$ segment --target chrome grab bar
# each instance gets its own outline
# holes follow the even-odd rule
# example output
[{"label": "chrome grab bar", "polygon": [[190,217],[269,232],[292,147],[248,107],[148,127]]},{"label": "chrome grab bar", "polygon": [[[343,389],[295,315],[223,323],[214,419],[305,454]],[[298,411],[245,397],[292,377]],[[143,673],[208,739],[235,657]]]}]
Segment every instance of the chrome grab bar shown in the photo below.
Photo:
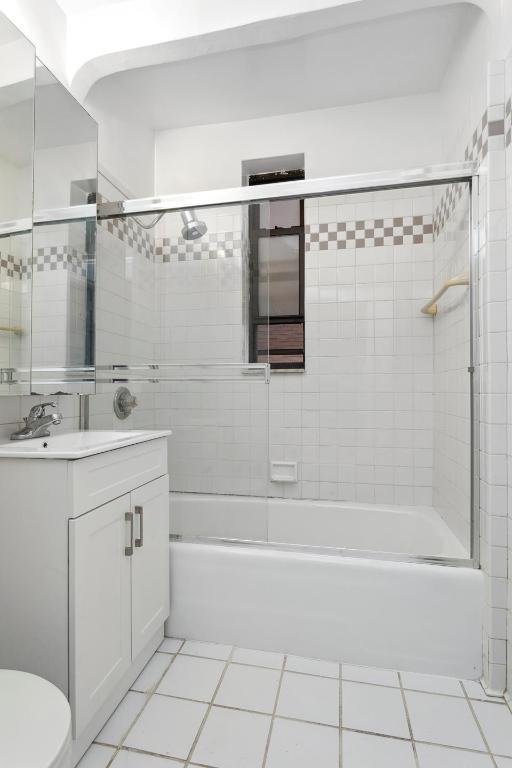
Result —
[{"label": "chrome grab bar", "polygon": [[447,280],[435,294],[430,301],[421,308],[421,313],[432,316],[436,316],[438,311],[437,302],[449,288],[457,286],[468,286],[470,281],[469,277],[469,273],[465,272]]}]

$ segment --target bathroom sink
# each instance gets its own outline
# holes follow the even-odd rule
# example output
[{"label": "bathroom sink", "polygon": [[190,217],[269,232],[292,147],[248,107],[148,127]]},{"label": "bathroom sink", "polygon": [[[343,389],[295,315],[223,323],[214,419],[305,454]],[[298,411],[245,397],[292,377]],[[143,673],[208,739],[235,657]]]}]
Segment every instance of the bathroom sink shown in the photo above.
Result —
[{"label": "bathroom sink", "polygon": [[0,458],[28,458],[65,459],[77,459],[147,441],[172,435],[171,431],[152,431],[148,430],[128,431],[89,431],[65,433],[21,441],[12,441],[8,443],[0,444]]}]

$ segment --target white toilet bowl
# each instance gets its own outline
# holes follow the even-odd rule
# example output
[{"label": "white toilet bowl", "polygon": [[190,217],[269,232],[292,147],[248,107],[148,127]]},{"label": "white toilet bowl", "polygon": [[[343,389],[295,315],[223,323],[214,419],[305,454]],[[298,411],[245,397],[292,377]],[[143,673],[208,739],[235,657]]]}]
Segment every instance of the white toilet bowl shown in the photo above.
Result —
[{"label": "white toilet bowl", "polygon": [[71,714],[69,704],[63,693],[52,684],[40,677],[24,672],[0,669],[0,766],[9,766],[9,768],[70,768],[71,760]]}]

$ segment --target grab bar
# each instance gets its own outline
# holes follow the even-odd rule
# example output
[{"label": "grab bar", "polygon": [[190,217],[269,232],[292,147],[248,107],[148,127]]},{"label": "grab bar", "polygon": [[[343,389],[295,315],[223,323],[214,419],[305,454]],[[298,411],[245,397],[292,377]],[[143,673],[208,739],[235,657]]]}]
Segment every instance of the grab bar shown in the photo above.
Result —
[{"label": "grab bar", "polygon": [[18,326],[6,326],[0,325],[0,332],[12,333],[16,335],[22,335],[23,333],[23,328]]},{"label": "grab bar", "polygon": [[437,304],[438,301],[449,288],[457,286],[469,286],[469,274],[466,272],[452,278],[448,279],[436,293],[429,302],[422,307],[421,312],[431,316],[436,316],[438,311]]}]

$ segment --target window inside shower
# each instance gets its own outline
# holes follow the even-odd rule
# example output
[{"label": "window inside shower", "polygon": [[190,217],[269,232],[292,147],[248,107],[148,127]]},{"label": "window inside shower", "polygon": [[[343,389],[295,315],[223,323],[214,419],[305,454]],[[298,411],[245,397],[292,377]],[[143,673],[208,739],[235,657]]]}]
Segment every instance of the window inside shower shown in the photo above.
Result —
[{"label": "window inside shower", "polygon": [[[132,388],[140,404],[123,426],[170,428],[169,471],[171,482],[171,534],[182,538],[241,541],[349,555],[467,564],[476,554],[472,456],[474,444],[471,252],[471,184],[466,181],[297,198],[293,203],[304,208],[304,300],[302,318],[307,355],[302,373],[272,369],[272,347],[255,359],[251,354],[251,208],[257,205],[259,221],[271,221],[270,201],[197,208],[193,213],[208,231],[193,241],[185,239],[180,211],[167,211],[155,228],[144,234],[147,252],[136,252],[137,224],[129,219],[104,220],[99,236],[98,346],[105,371],[103,410],[92,402],[91,428],[113,425],[108,401],[120,380]],[[270,306],[276,295],[270,254],[259,297]],[[270,339],[270,311],[261,324]]]},{"label": "window inside shower", "polygon": [[[304,201],[299,199],[270,201],[264,208],[259,203],[248,206],[249,252],[249,269],[250,273],[249,290],[249,362],[268,362],[273,370],[303,370],[305,361],[304,338],[304,262],[305,244],[304,221]],[[304,179],[304,170],[296,170],[254,174],[248,176],[249,185],[276,183]]]}]

